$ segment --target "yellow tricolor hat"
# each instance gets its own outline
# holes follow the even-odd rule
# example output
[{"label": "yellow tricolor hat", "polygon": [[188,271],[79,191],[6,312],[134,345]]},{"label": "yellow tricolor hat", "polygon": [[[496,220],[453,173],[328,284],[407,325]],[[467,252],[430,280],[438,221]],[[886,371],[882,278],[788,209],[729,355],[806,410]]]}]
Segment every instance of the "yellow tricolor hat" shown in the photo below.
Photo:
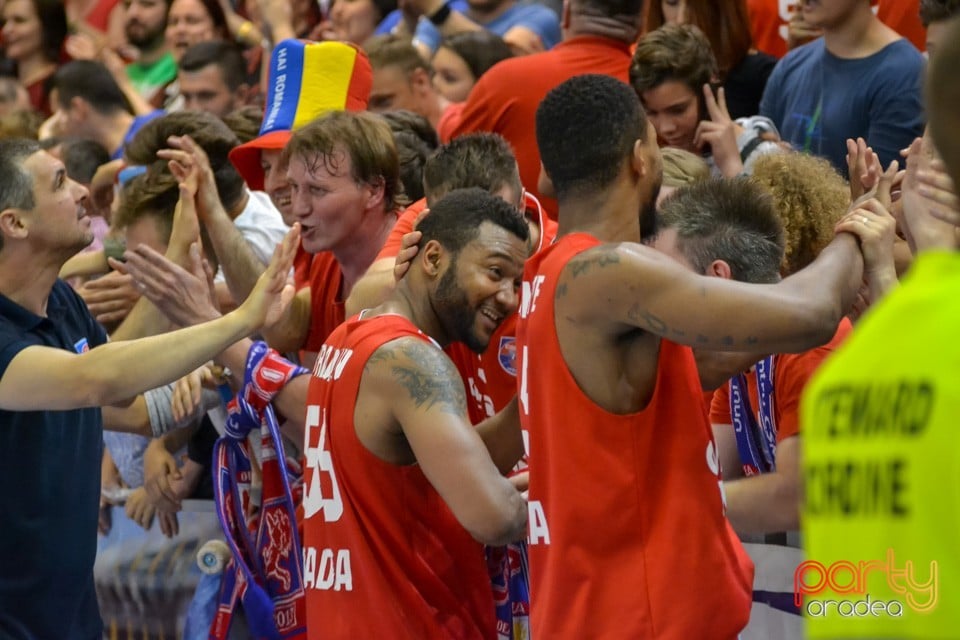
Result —
[{"label": "yellow tricolor hat", "polygon": [[270,60],[269,83],[265,113],[258,138],[232,149],[228,157],[251,189],[263,190],[264,176],[260,161],[260,152],[264,149],[282,149],[296,130],[328,111],[338,110],[361,111],[366,110],[372,85],[372,68],[364,52],[354,45],[340,42],[314,42],[290,39],[281,42],[274,49]]}]

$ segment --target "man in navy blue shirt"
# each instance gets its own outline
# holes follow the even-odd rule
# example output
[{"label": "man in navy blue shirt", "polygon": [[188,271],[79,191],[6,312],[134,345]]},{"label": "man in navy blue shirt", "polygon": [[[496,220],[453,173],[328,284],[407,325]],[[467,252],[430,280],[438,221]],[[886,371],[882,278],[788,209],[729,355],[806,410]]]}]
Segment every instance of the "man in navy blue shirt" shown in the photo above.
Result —
[{"label": "man in navy blue shirt", "polygon": [[846,139],[863,137],[877,154],[884,168],[923,131],[921,88],[924,60],[912,44],[885,25],[872,13],[869,0],[821,0],[801,3],[803,18],[807,23],[823,29],[823,37],[789,52],[775,67],[768,81],[760,106],[760,114],[771,119],[779,129],[782,137],[796,148],[828,159],[841,174],[847,176]]},{"label": "man in navy blue shirt", "polygon": [[[84,205],[87,189],[67,177],[64,165],[31,140],[0,141],[0,488],[0,638],[7,640],[42,638],[93,640],[103,635],[93,581],[100,480],[102,406],[124,404],[141,392],[180,378],[234,342],[276,318],[293,293],[285,283],[299,239],[298,228],[289,234],[250,296],[237,310],[215,321],[147,339],[107,344],[107,337],[78,296],[56,276],[65,261],[93,240]],[[199,268],[199,251],[192,250],[193,268]]]}]

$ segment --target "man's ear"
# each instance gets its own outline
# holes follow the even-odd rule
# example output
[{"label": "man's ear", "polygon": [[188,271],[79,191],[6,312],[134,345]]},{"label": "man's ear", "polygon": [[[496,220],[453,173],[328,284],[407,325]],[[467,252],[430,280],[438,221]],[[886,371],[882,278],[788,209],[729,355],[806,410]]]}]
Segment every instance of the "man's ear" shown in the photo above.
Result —
[{"label": "man's ear", "polygon": [[410,84],[414,92],[422,96],[426,92],[432,91],[432,83],[428,72],[422,68],[415,68],[408,77]]},{"label": "man's ear", "polygon": [[442,274],[446,252],[440,243],[436,240],[430,240],[422,247],[418,256],[425,274],[432,279],[438,278]]},{"label": "man's ear", "polygon": [[0,233],[5,238],[9,238],[24,239],[28,234],[28,229],[23,219],[23,211],[15,208],[8,208],[0,212]]},{"label": "man's ear", "polygon": [[254,94],[251,87],[245,83],[238,86],[234,92],[234,98],[237,108],[247,106]]},{"label": "man's ear", "polygon": [[715,260],[707,267],[707,271],[705,275],[712,277],[716,277],[729,280],[733,280],[732,271],[728,263],[722,260]]},{"label": "man's ear", "polygon": [[634,142],[631,158],[631,168],[633,172],[637,177],[638,181],[644,178],[649,170],[648,163],[644,151],[644,144],[643,140],[639,139]]},{"label": "man's ear", "polygon": [[366,184],[367,193],[366,206],[368,210],[376,209],[385,203],[385,179],[381,176],[374,181]]},{"label": "man's ear", "polygon": [[91,106],[85,99],[79,96],[74,96],[70,101],[68,110],[73,119],[78,120],[87,120],[91,111]]}]

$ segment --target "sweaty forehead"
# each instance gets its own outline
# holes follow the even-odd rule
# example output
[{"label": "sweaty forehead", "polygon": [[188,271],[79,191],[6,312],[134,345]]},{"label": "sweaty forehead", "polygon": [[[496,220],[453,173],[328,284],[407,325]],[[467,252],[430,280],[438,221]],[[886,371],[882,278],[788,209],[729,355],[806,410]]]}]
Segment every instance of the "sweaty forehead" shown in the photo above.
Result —
[{"label": "sweaty forehead", "polygon": [[514,263],[521,269],[530,252],[528,241],[523,240],[501,226],[485,221],[480,227],[477,237],[465,247],[464,251],[469,250],[476,259],[500,258]]}]

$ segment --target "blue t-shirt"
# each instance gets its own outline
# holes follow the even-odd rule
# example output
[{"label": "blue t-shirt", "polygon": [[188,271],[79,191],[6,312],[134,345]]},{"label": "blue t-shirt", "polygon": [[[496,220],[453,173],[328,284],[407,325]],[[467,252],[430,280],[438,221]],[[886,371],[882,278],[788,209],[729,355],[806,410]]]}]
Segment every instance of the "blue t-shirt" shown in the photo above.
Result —
[{"label": "blue t-shirt", "polygon": [[[545,49],[550,49],[560,42],[562,36],[559,21],[555,13],[544,5],[522,3],[518,2],[509,8],[490,22],[482,25],[485,29],[501,37],[514,27],[520,26],[528,28],[539,36]],[[414,38],[415,42],[422,43],[434,51],[439,47],[442,37],[440,30],[422,16],[418,22]],[[464,0],[456,0],[451,3],[450,8],[464,14],[469,7]]]},{"label": "blue t-shirt", "polygon": [[[0,572],[0,638],[11,640],[44,638],[92,640],[102,637],[102,625],[94,587],[93,568],[96,553],[102,443],[102,419],[99,407],[65,411],[0,411]],[[48,299],[47,318],[39,317],[0,294],[0,379],[17,353],[30,346],[43,345],[78,353],[105,343],[108,337],[67,283],[57,280]]]},{"label": "blue t-shirt", "polygon": [[902,39],[888,45],[873,55],[858,59],[841,59],[827,51],[821,38],[790,52],[778,62],[769,79],[760,104],[760,115],[768,117],[776,124],[783,138],[796,148],[827,159],[846,177],[846,138],[863,137],[878,155],[884,167],[899,157],[899,152],[923,133],[922,89],[924,59],[908,40]]}]

